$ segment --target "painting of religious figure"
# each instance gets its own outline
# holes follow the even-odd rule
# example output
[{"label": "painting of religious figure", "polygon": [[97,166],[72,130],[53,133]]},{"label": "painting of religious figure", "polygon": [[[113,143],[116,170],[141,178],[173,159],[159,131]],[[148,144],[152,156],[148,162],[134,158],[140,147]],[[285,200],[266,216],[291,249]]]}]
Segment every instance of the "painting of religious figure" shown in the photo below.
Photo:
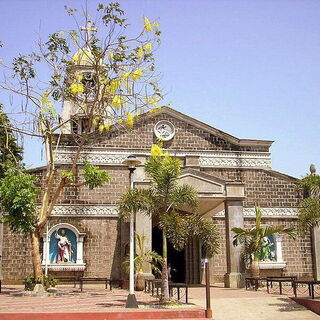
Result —
[{"label": "painting of religious figure", "polygon": [[261,241],[262,247],[259,254],[259,260],[262,261],[276,261],[276,254],[275,243],[275,239],[273,235],[267,237],[263,237]]},{"label": "painting of religious figure", "polygon": [[50,241],[50,252],[49,250],[50,258],[50,263],[76,263],[77,249],[76,242],[76,236],[72,230],[66,228],[62,228],[55,231],[51,234]]}]

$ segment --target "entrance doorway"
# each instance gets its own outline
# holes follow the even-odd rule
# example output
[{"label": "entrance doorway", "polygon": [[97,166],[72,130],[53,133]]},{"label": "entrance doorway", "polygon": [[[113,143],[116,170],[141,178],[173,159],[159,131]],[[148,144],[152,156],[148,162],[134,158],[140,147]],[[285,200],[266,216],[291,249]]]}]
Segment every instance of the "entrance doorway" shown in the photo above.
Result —
[{"label": "entrance doorway", "polygon": [[[184,283],[186,279],[185,256],[185,249],[178,251],[173,248],[172,244],[168,241],[167,247],[168,251],[168,267],[170,264],[171,274],[171,281],[178,283]],[[162,231],[157,227],[152,228],[152,249],[162,256]]]}]

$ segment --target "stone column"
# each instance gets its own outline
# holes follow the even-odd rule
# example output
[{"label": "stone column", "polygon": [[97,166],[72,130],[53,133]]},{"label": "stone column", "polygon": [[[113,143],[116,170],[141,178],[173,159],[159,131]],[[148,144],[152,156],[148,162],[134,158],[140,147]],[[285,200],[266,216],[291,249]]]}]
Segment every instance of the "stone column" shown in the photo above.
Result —
[{"label": "stone column", "polygon": [[233,246],[233,237],[234,233],[230,230],[234,227],[243,227],[244,223],[243,212],[243,202],[240,200],[225,200],[225,210],[226,232],[226,239],[227,261],[227,272],[225,275],[225,287],[230,288],[240,288],[244,286],[244,264],[242,258],[242,246]]},{"label": "stone column", "polygon": [[312,241],[313,259],[314,280],[320,281],[320,227],[314,227],[311,233],[312,233]]}]

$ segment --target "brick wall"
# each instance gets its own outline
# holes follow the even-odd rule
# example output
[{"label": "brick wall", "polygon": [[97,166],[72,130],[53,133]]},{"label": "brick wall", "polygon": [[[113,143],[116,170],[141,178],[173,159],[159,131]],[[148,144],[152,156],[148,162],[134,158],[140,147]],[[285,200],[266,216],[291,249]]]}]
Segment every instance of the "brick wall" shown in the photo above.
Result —
[{"label": "brick wall", "polygon": [[[151,143],[156,143],[156,139],[154,135],[154,125],[161,120],[169,120],[175,127],[176,132],[174,139],[165,143],[165,147],[170,149],[181,150],[191,149],[194,150],[227,150],[242,151],[268,151],[268,147],[262,147],[258,146],[254,147],[243,147],[233,144],[222,138],[214,135],[176,118],[164,113],[160,113],[151,117],[141,117],[135,124],[133,129],[123,128],[116,131],[106,132],[101,135],[95,132],[88,144],[93,146],[119,148],[135,148],[150,149]],[[73,145],[73,139],[71,135],[62,137],[60,144],[64,145]]]},{"label": "brick wall", "polygon": [[[282,241],[282,246],[283,260],[288,264],[284,270],[284,275],[292,275],[297,276],[300,278],[313,278],[312,255],[312,248],[311,237],[310,233],[303,235],[299,234],[299,235],[295,241],[287,235],[282,235],[283,243]],[[287,227],[298,227],[298,219],[280,219],[268,218],[270,219],[263,218],[262,221],[263,224],[274,225],[279,225]],[[254,224],[254,219],[245,219],[245,228],[251,228]]]},{"label": "brick wall", "polygon": [[28,274],[32,274],[31,249],[31,245],[29,236],[24,234],[11,232],[7,227],[4,227],[3,241],[2,264],[2,274],[4,279],[17,280],[25,278]]},{"label": "brick wall", "polygon": [[[55,217],[50,219],[49,228],[58,223],[68,223],[76,227],[82,233],[86,234],[84,241],[84,261],[86,264],[85,276],[89,276],[112,277],[116,279],[120,277],[121,269],[121,256],[120,252],[121,248],[120,241],[119,223],[117,218],[61,218]],[[28,235],[13,233],[6,228],[4,231],[2,269],[4,279],[17,280],[22,279],[32,272],[30,241]]]},{"label": "brick wall", "polygon": [[[313,278],[312,255],[312,248],[311,237],[309,233],[302,235],[300,233],[296,240],[294,240],[287,235],[282,235],[282,247],[283,259],[287,264],[286,268],[283,271],[283,275],[290,276],[297,276],[300,278]],[[213,218],[213,221],[217,228],[220,234],[220,250],[218,254],[213,257],[212,261],[213,263],[211,272],[213,276],[213,280],[216,282],[224,282],[224,275],[227,271],[226,256],[226,245],[225,222],[224,218]],[[279,225],[287,227],[297,227],[298,223],[297,219],[274,219],[271,218],[267,219],[265,218],[261,220],[263,224],[274,225]],[[244,228],[250,228],[254,226],[254,219],[250,218],[244,218]],[[266,272],[270,272],[270,270]]]},{"label": "brick wall", "polygon": [[296,179],[271,170],[255,169],[210,168],[203,168],[202,170],[207,173],[220,177],[226,180],[235,181],[240,181],[245,183],[245,196],[244,207],[251,207],[256,204],[262,207],[297,207],[302,198],[295,185]]}]

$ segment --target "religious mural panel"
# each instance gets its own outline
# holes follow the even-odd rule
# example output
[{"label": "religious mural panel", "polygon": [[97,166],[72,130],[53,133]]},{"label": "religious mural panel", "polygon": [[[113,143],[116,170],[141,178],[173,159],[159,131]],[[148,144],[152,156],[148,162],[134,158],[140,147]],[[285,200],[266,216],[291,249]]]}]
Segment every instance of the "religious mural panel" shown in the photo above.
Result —
[{"label": "religious mural panel", "polygon": [[77,259],[77,239],[75,233],[71,230],[67,228],[62,228],[51,233],[50,239],[49,256],[49,260],[51,264],[58,263],[76,263]]}]

